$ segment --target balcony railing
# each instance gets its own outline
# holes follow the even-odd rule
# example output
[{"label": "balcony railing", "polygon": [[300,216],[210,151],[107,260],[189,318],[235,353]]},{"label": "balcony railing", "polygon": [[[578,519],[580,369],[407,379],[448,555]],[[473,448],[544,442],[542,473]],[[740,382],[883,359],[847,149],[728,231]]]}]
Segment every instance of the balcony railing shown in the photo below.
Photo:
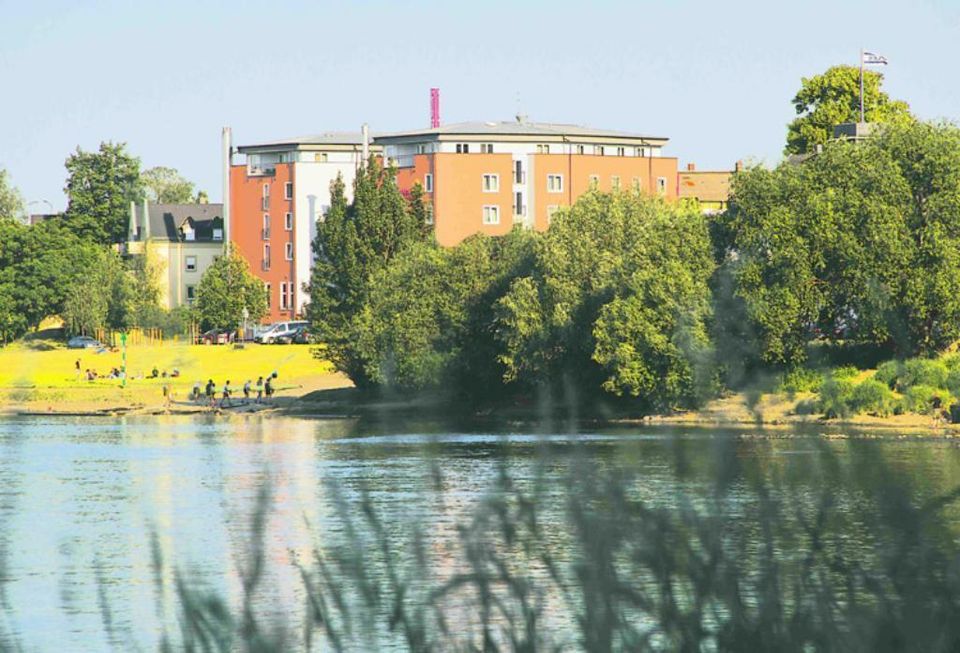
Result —
[{"label": "balcony railing", "polygon": [[262,270],[265,271],[269,271],[271,268],[269,259],[265,259],[263,260],[262,261]]},{"label": "balcony railing", "polygon": [[261,204],[261,209],[264,210],[269,210],[270,206],[270,197],[268,196],[264,196],[266,197],[262,197]]},{"label": "balcony railing", "polygon": [[273,176],[276,172],[275,168],[269,165],[263,166],[254,166],[248,166],[247,176]]},{"label": "balcony railing", "polygon": [[262,230],[262,239],[265,240],[269,240],[270,238],[270,227],[264,227]]},{"label": "balcony railing", "polygon": [[520,173],[514,172],[513,178],[514,176],[514,184],[526,184],[526,172],[524,171],[518,172]]}]

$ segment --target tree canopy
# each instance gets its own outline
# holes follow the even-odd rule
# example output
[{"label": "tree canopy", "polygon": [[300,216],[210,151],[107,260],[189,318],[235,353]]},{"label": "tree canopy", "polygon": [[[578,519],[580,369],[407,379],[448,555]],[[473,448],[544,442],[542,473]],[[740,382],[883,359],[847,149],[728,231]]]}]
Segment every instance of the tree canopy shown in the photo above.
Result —
[{"label": "tree canopy", "polygon": [[194,184],[186,179],[175,168],[157,166],[144,171],[141,176],[148,200],[159,203],[188,203],[199,200],[201,191],[194,197]]},{"label": "tree canopy", "polygon": [[257,321],[267,312],[266,295],[263,282],[251,273],[247,261],[235,253],[231,252],[216,260],[204,273],[197,288],[196,307],[196,314],[202,327],[206,329],[212,328],[232,330],[238,327],[243,321],[243,313],[246,308],[248,320]]},{"label": "tree canopy", "polygon": [[323,219],[318,224],[313,249],[316,258],[310,281],[310,302],[308,314],[317,336],[328,346],[324,354],[359,386],[369,385],[368,369],[354,347],[355,322],[371,291],[371,279],[402,251],[413,243],[425,238],[422,217],[413,212],[396,185],[396,169],[383,167],[372,157],[354,178],[353,203],[346,202],[345,187],[339,176],[331,185],[331,203]]},{"label": "tree canopy", "polygon": [[9,176],[6,170],[0,168],[0,220],[20,220],[24,215],[25,209],[23,199],[18,190],[10,183]]},{"label": "tree canopy", "polygon": [[130,202],[140,202],[143,196],[143,187],[140,175],[140,160],[126,152],[126,145],[121,143],[102,142],[98,152],[85,152],[79,148],[65,160],[68,177],[65,189],[68,199],[67,211],[64,216],[64,224],[73,232],[84,238],[104,244],[120,242],[126,238],[129,220]]},{"label": "tree canopy", "polygon": [[757,168],[739,174],[734,180],[731,207],[718,223],[720,257],[736,277],[737,291],[756,330],[763,358],[768,362],[794,364],[804,359],[806,344],[813,338],[867,343],[890,347],[901,354],[934,352],[960,337],[960,130],[953,126],[912,123],[902,126],[889,125],[876,138],[860,143],[833,142],[823,152],[799,165],[785,163],[773,171]]},{"label": "tree canopy", "polygon": [[[797,117],[789,124],[785,152],[789,154],[809,153],[832,138],[834,127],[840,123],[859,122],[859,97],[860,71],[858,67],[840,65],[832,67],[823,73],[802,80],[800,89],[794,97],[793,102]],[[864,104],[866,121],[872,123],[904,125],[914,120],[906,102],[891,99],[882,89],[883,74],[870,70],[864,70]]]}]

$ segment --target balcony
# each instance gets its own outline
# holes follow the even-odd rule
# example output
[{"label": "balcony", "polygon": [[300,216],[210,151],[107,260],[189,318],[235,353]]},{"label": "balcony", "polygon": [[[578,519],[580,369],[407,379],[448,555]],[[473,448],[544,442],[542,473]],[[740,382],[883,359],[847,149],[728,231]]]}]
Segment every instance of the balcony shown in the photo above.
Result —
[{"label": "balcony", "polygon": [[269,164],[263,166],[255,165],[249,165],[247,169],[247,175],[251,177],[272,176],[276,175],[276,168]]},{"label": "balcony", "polygon": [[270,204],[270,197],[268,196],[264,196],[266,197],[262,197],[261,204],[261,210],[269,210]]},{"label": "balcony", "polygon": [[415,155],[411,154],[409,155],[401,155],[390,157],[389,156],[388,163],[398,168],[405,168],[414,167],[415,163]]},{"label": "balcony", "polygon": [[270,238],[270,227],[264,227],[262,230],[262,239],[265,240],[269,240]]},{"label": "balcony", "polygon": [[271,268],[269,259],[263,259],[261,263],[261,269],[264,271],[269,271]]}]

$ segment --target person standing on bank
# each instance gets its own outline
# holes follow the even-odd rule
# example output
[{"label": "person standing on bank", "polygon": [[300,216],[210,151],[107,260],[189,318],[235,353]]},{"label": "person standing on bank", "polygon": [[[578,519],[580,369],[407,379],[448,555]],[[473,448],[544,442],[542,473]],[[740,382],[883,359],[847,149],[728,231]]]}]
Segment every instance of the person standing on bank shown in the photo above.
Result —
[{"label": "person standing on bank", "polygon": [[248,405],[250,402],[251,382],[248,378],[243,385],[244,405]]},{"label": "person standing on bank", "polygon": [[231,395],[230,381],[227,379],[223,388],[222,393],[221,408],[226,407],[232,407],[232,402],[230,402],[230,393]]},{"label": "person standing on bank", "polygon": [[259,404],[262,403],[263,391],[264,381],[262,376],[259,376],[256,385],[257,395],[255,403]]}]

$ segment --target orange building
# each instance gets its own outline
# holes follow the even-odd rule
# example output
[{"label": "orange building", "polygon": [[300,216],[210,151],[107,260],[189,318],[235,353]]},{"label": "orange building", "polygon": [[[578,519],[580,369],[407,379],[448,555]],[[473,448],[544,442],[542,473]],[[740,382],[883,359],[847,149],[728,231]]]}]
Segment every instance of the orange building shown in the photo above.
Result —
[{"label": "orange building", "polygon": [[721,212],[727,208],[729,199],[731,179],[735,173],[741,171],[744,164],[738,160],[734,170],[706,171],[697,170],[693,163],[687,164],[686,170],[678,173],[678,198],[696,200],[703,213],[708,214]]},{"label": "orange building", "polygon": [[[348,202],[352,199],[353,179],[363,159],[364,145],[362,132],[352,133],[330,133],[238,147],[236,152],[246,160],[235,164],[231,151],[229,169],[229,238],[236,251],[247,260],[253,273],[264,281],[269,310],[265,321],[280,321],[302,316],[309,297],[304,285],[309,282],[314,258],[312,246],[317,226],[329,206],[331,184],[339,175],[343,179]],[[379,152],[378,148],[368,147],[369,152]]]},{"label": "orange building", "polygon": [[383,148],[385,158],[397,166],[399,187],[406,192],[418,181],[426,192],[438,243],[449,247],[476,233],[503,235],[517,223],[545,231],[555,210],[573,204],[579,196],[594,187],[602,191],[633,189],[670,198],[677,198],[677,158],[660,156],[667,138],[559,124],[531,123],[521,117],[515,122],[477,122],[453,124],[437,128],[384,135],[375,138],[375,143]]}]

